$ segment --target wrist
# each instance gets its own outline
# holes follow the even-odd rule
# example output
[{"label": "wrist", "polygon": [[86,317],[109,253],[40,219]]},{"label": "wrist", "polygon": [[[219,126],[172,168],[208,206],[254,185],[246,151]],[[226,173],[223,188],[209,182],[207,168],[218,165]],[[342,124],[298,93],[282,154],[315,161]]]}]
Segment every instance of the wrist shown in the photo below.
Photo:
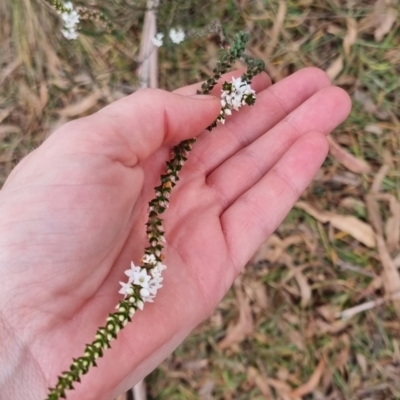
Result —
[{"label": "wrist", "polygon": [[0,311],[0,391],[2,400],[8,400],[25,399],[40,400],[46,397],[46,383],[41,371],[36,362],[30,350],[30,346],[18,340],[15,332],[4,317]]}]

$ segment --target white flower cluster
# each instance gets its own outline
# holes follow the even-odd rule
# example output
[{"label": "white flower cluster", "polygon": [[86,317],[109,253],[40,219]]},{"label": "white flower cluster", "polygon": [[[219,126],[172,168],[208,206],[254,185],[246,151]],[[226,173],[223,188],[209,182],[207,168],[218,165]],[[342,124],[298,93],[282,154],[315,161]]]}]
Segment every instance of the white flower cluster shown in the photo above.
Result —
[{"label": "white flower cluster", "polygon": [[78,12],[74,8],[73,3],[69,1],[64,3],[64,8],[69,11],[60,12],[61,17],[64,23],[64,26],[61,31],[65,38],[71,40],[75,40],[78,36],[77,27],[80,21],[80,16]]},{"label": "white flower cluster", "polygon": [[185,35],[184,31],[180,28],[178,29],[172,28],[169,33],[169,36],[173,43],[178,44],[185,40]]},{"label": "white flower cluster", "polygon": [[140,298],[136,299],[132,296],[131,298],[139,309],[143,310],[144,302],[152,302],[158,291],[162,286],[162,273],[167,267],[160,262],[158,262],[153,254],[147,254],[142,258],[142,262],[146,265],[150,265],[152,268],[145,268],[138,266],[136,266],[132,261],[130,269],[125,271],[125,273],[129,278],[127,283],[121,282],[120,283],[122,287],[119,292],[125,296],[130,296],[134,294],[133,284],[140,287]]},{"label": "white flower cluster", "polygon": [[[178,44],[185,40],[185,35],[184,31],[180,28],[177,29],[173,28],[169,31],[169,36],[172,42],[176,44]],[[153,44],[157,47],[161,47],[163,44],[164,33],[159,32],[151,39]]]},{"label": "white flower cluster", "polygon": [[220,114],[217,119],[220,123],[225,124],[225,115],[231,115],[233,110],[238,110],[242,106],[248,104],[254,104],[255,99],[256,97],[255,92],[250,86],[248,82],[239,77],[240,78],[232,78],[232,83],[224,83],[222,88],[221,101],[221,106],[222,106]]}]

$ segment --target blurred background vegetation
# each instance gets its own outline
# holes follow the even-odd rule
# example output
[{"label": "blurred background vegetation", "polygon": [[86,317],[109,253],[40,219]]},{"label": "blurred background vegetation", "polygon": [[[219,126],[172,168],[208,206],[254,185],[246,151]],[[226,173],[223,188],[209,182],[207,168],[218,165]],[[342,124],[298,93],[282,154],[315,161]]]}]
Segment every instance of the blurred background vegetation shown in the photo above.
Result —
[{"label": "blurred background vegetation", "polygon": [[[167,33],[171,27],[181,27],[190,35],[180,46],[166,40],[159,50],[159,87],[169,90],[204,79],[210,74],[219,53],[218,39],[203,30],[214,20],[219,20],[228,37],[242,29],[250,34],[249,54],[263,59],[274,82],[306,66],[316,66],[326,70],[334,83],[347,91],[353,99],[353,110],[348,120],[330,136],[330,155],[316,178],[276,233],[261,247],[215,312],[146,380],[148,399],[311,399],[400,399],[400,239],[400,6],[398,0],[176,0],[162,2],[157,11],[157,30]],[[86,0],[73,3],[101,12],[114,22],[117,32],[109,35],[100,27],[85,21],[78,41],[68,41],[61,35],[59,15],[43,0],[0,0],[0,179],[2,184],[15,164],[66,121],[92,113],[106,104],[137,90],[138,56],[146,2],[138,0]]]}]

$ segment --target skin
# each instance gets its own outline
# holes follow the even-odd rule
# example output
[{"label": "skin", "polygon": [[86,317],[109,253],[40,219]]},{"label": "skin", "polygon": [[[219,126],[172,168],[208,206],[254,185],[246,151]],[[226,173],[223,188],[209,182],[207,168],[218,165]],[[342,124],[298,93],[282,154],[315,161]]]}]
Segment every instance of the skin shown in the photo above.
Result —
[{"label": "skin", "polygon": [[[47,386],[54,385],[58,373],[68,368],[73,358],[82,354],[84,344],[92,341],[96,328],[101,325],[120,299],[118,281],[126,281],[124,273],[132,260],[138,265],[146,242],[144,225],[147,215],[147,203],[152,197],[172,145],[196,135],[200,135],[171,198],[170,207],[163,216],[166,235],[164,286],[159,292],[154,304],[148,304],[120,334],[112,348],[68,395],[69,399],[110,400],[133,385],[158,365],[213,310],[252,255],[277,227],[318,171],[328,152],[326,136],[347,117],[351,107],[347,93],[332,86],[325,72],[309,67],[273,85],[266,74],[256,77],[252,86],[258,91],[255,107],[244,107],[211,133],[203,130],[218,116],[220,104],[216,96],[194,97],[198,84],[170,93],[159,90],[143,90],[114,103],[95,114],[66,124],[16,166],[0,193],[0,358],[0,399],[45,399]],[[240,70],[225,77],[240,76]],[[218,96],[220,88],[216,88],[213,94]]]}]

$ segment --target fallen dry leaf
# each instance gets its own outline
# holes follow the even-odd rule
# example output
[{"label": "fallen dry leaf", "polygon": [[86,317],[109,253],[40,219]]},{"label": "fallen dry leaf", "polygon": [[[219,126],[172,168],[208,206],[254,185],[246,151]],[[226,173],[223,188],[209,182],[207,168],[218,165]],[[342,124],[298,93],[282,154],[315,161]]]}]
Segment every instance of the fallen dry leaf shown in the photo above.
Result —
[{"label": "fallen dry leaf", "polygon": [[333,80],[339,75],[342,70],[344,66],[343,60],[343,56],[340,55],[338,58],[336,58],[326,70],[326,72],[330,79]]},{"label": "fallen dry leaf", "polygon": [[368,363],[366,358],[363,354],[359,353],[356,354],[356,359],[359,366],[361,370],[364,375],[367,373],[368,369]]},{"label": "fallen dry leaf", "polygon": [[271,391],[266,379],[261,375],[257,369],[253,367],[249,367],[247,372],[249,380],[255,381],[254,382],[263,395],[266,400],[273,400],[274,398]]},{"label": "fallen dry leaf", "polygon": [[[400,291],[400,277],[399,272],[394,265],[382,236],[377,235],[377,242],[378,252],[383,268],[382,275],[384,288],[387,295],[391,295],[395,293]],[[396,297],[393,301],[394,307],[399,317],[400,315],[400,299]]]},{"label": "fallen dry leaf", "polygon": [[335,24],[329,24],[326,29],[326,32],[331,34],[335,36],[341,36],[343,35],[343,31],[342,27],[339,26]]},{"label": "fallen dry leaf", "polygon": [[340,307],[327,304],[322,306],[321,306],[316,309],[317,313],[321,316],[328,322],[332,322],[336,320],[336,317],[339,311],[340,311]]},{"label": "fallen dry leaf", "polygon": [[[292,294],[297,296],[298,294],[301,298],[301,306],[304,308],[310,303],[312,294],[312,290],[310,286],[306,277],[302,273],[304,269],[308,267],[308,264],[296,266],[292,258],[287,252],[281,255],[279,260],[282,264],[287,266],[289,269],[289,273],[281,282],[282,286]],[[288,282],[294,278],[296,282],[299,289],[299,293],[296,293],[293,287],[288,286],[290,285],[284,285]]]},{"label": "fallen dry leaf", "polygon": [[257,263],[261,261],[268,261],[274,264],[278,260],[287,248],[293,245],[299,244],[304,241],[303,235],[298,234],[289,236],[282,240],[278,235],[272,234],[267,241],[263,243],[257,251],[249,262],[250,263]]},{"label": "fallen dry leaf", "polygon": [[365,199],[368,212],[368,218],[372,225],[375,231],[378,235],[383,235],[383,223],[380,212],[378,203],[376,199],[375,199],[373,195],[367,195]]},{"label": "fallen dry leaf", "polygon": [[399,11],[394,8],[390,7],[384,12],[383,17],[379,25],[376,29],[374,33],[374,37],[376,42],[379,42],[391,31],[392,27],[396,21],[398,16],[398,12]]},{"label": "fallen dry leaf", "polygon": [[365,161],[355,157],[338,144],[332,136],[328,136],[329,147],[331,155],[348,169],[353,172],[358,174],[365,173],[370,173],[371,169],[370,165]]},{"label": "fallen dry leaf", "polygon": [[22,64],[22,60],[19,58],[16,59],[5,67],[2,67],[2,69],[0,75],[0,87],[1,87],[8,77],[13,74],[14,71]]},{"label": "fallen dry leaf", "polygon": [[260,310],[264,310],[268,308],[269,302],[267,294],[265,285],[259,281],[257,280],[251,280],[253,281],[249,282],[248,287],[251,293],[250,297],[254,300],[255,304]]},{"label": "fallen dry leaf", "polygon": [[313,373],[308,381],[291,392],[290,395],[292,397],[302,397],[313,392],[317,387],[321,378],[323,372],[325,368],[325,360],[322,358],[319,363],[317,367]]},{"label": "fallen dry leaf", "polygon": [[349,234],[366,246],[371,248],[375,247],[376,244],[374,232],[370,225],[363,222],[353,216],[345,216],[325,211],[319,211],[307,203],[300,201],[295,204],[295,207],[301,209],[322,223],[329,223],[337,229]]},{"label": "fallen dry leaf", "polygon": [[103,96],[100,90],[96,90],[95,92],[75,103],[67,106],[57,112],[62,116],[67,117],[75,117],[85,113],[97,104],[98,100]]},{"label": "fallen dry leaf", "polygon": [[239,319],[237,323],[232,327],[228,330],[226,335],[218,344],[219,349],[223,350],[232,346],[233,345],[241,343],[244,340],[253,332],[254,326],[251,307],[249,298],[245,296],[241,286],[240,278],[236,278],[234,285],[239,311]]},{"label": "fallen dry leaf", "polygon": [[345,185],[357,187],[360,186],[361,182],[360,178],[355,174],[349,171],[344,171],[346,172],[342,173],[335,174],[329,178],[330,179],[325,182],[330,183],[336,183],[340,185]]},{"label": "fallen dry leaf", "polygon": [[338,334],[342,332],[349,327],[347,326],[352,322],[349,320],[337,320],[331,323],[326,322],[321,319],[317,318],[314,323],[314,326],[312,326],[313,331],[309,333],[311,337],[316,336],[327,334]]},{"label": "fallen dry leaf", "polygon": [[306,346],[303,335],[298,331],[296,330],[291,330],[288,335],[288,337],[290,341],[290,343],[296,346],[300,351],[304,351],[306,350]]},{"label": "fallen dry leaf", "polygon": [[396,200],[396,199],[393,195],[387,194],[389,202],[391,215],[388,219],[385,226],[386,242],[389,253],[395,251],[400,248],[400,202]]},{"label": "fallen dry leaf", "polygon": [[20,82],[18,85],[19,94],[21,98],[21,102],[23,102],[29,110],[30,115],[31,113],[38,117],[40,117],[42,114],[41,102],[39,96],[29,87],[24,82]]},{"label": "fallen dry leaf", "polygon": [[377,290],[380,290],[383,286],[382,276],[375,276],[368,286],[364,289],[355,297],[355,301],[358,302],[375,294]]},{"label": "fallen dry leaf", "polygon": [[383,134],[383,130],[379,125],[373,124],[369,124],[364,128],[366,132],[374,134],[379,136]]},{"label": "fallen dry leaf", "polygon": [[0,124],[8,117],[12,110],[11,106],[10,108],[2,109],[0,109]]},{"label": "fallen dry leaf", "polygon": [[206,380],[201,386],[198,392],[198,394],[201,400],[212,400],[213,398],[213,393],[215,386],[215,382],[212,380]]},{"label": "fallen dry leaf", "polygon": [[381,120],[388,120],[390,117],[390,113],[386,110],[381,109],[374,101],[370,93],[359,89],[355,89],[353,96],[354,100],[360,103],[363,107],[366,112],[372,114]]},{"label": "fallen dry leaf", "polygon": [[395,267],[396,268],[400,268],[400,254],[399,254],[393,259],[393,263]]},{"label": "fallen dry leaf", "polygon": [[280,396],[286,395],[292,391],[292,389],[290,385],[284,382],[277,379],[269,378],[267,378],[267,381],[268,385],[275,389]]},{"label": "fallen dry leaf", "polygon": [[267,241],[263,243],[248,263],[255,264],[261,261],[268,261],[272,263],[276,262],[279,258],[282,252],[282,245],[276,246],[275,237],[281,243],[281,239],[276,235],[274,234],[269,237]]},{"label": "fallen dry leaf", "polygon": [[[312,291],[311,287],[308,282],[307,278],[304,276],[300,270],[297,270],[294,276],[298,285],[300,290],[301,302],[301,307],[304,308],[308,306],[311,300],[312,295]],[[296,269],[299,267],[295,267]]]},{"label": "fallen dry leaf", "polygon": [[389,171],[390,170],[390,166],[386,164],[384,164],[375,176],[373,182],[371,186],[370,193],[376,193],[380,192],[382,182],[385,177]]},{"label": "fallen dry leaf", "polygon": [[49,99],[48,88],[46,82],[42,81],[40,87],[39,91],[40,107],[41,112],[42,112],[47,104]]},{"label": "fallen dry leaf", "polygon": [[348,335],[344,334],[341,338],[341,341],[344,345],[343,349],[337,354],[334,364],[335,368],[339,370],[343,376],[344,372],[345,374],[345,369],[349,362],[350,354],[350,340]]},{"label": "fallen dry leaf", "polygon": [[339,206],[345,208],[349,210],[354,210],[358,208],[363,209],[365,208],[365,204],[359,199],[350,196],[344,198],[340,201]]},{"label": "fallen dry leaf", "polygon": [[347,21],[347,31],[343,41],[343,46],[346,56],[349,56],[352,45],[354,44],[357,38],[357,32],[358,34],[357,28],[357,24],[356,20],[352,18],[348,18]]}]

